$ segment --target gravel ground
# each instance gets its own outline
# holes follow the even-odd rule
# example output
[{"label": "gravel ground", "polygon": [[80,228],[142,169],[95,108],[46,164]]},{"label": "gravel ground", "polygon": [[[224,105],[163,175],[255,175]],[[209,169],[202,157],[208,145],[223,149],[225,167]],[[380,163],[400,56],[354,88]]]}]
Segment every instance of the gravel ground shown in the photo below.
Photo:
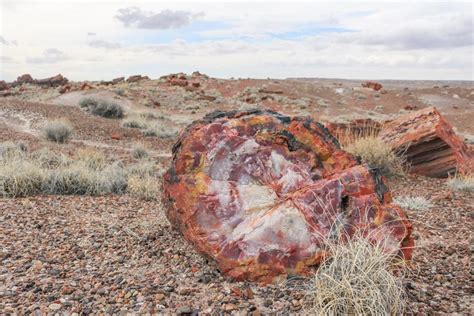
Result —
[{"label": "gravel ground", "polygon": [[[310,285],[310,280],[296,279],[280,284],[264,286],[242,282],[235,282],[221,275],[214,263],[201,256],[171,228],[159,203],[141,201],[128,195],[96,197],[76,196],[40,196],[12,199],[0,199],[0,314],[64,314],[119,313],[202,314],[304,314],[305,291]],[[405,280],[409,300],[407,314],[474,314],[474,274],[471,264],[473,256],[474,193],[450,193],[443,180],[411,177],[390,181],[394,196],[422,196],[433,204],[430,209],[420,211],[406,210],[414,225],[417,245],[410,271]],[[76,107],[3,99],[0,103],[0,141],[19,140],[26,142],[31,149],[47,146],[71,154],[80,146],[97,147],[116,159],[125,159],[136,142],[143,142],[158,157],[160,153],[169,153],[174,139],[146,138],[138,131],[121,127],[120,122],[93,116]],[[445,89],[419,89],[417,82],[404,82],[399,88],[387,86],[387,95],[363,90],[368,99],[356,99],[360,93],[359,82],[341,82],[334,86],[334,80],[319,82],[290,80],[274,82],[268,87],[284,91],[283,96],[298,101],[316,96],[329,100],[330,107],[319,107],[313,104],[288,106],[285,101],[277,102],[279,95],[256,94],[267,99],[247,106],[260,108],[270,101],[273,109],[287,113],[303,111],[319,120],[325,116],[332,119],[340,115],[362,113],[379,106],[383,115],[398,113],[407,104],[425,106],[419,98],[421,94],[443,95]],[[201,94],[153,81],[126,89],[136,102],[133,108],[145,111],[155,111],[176,123],[184,123],[213,110],[240,106],[240,92],[249,85],[259,86],[269,81],[236,80],[203,82],[206,95],[215,90],[221,95],[215,102],[201,101]],[[461,96],[443,108],[443,113],[461,132],[472,133],[472,103],[474,98],[469,87],[450,91]],[[64,145],[51,145],[40,136],[39,129],[44,119],[67,117],[76,129],[72,141]],[[140,105],[142,100],[156,96],[161,104],[156,109]],[[343,87],[346,91],[341,103],[334,87]],[[166,165],[170,157],[155,158]],[[121,139],[112,139],[112,133],[121,134]]]},{"label": "gravel ground", "polygon": [[[35,311],[44,313],[63,312],[86,314],[100,312],[110,313],[143,312],[175,313],[182,314],[198,311],[202,314],[239,313],[243,314],[304,313],[304,288],[308,286],[308,280],[294,280],[281,284],[266,286],[233,281],[221,276],[215,265],[199,255],[169,225],[158,202],[143,202],[129,196],[84,197],[78,196],[38,196],[28,198],[0,200],[0,312],[26,314]],[[396,195],[420,195],[432,201],[432,210],[420,212],[408,211],[410,218],[414,221],[417,244],[411,273],[406,280],[409,299],[408,312],[430,314],[435,312],[473,314],[473,277],[470,265],[473,247],[470,241],[474,217],[473,210],[474,193],[449,195],[441,180],[411,178],[397,181],[392,185]]]}]

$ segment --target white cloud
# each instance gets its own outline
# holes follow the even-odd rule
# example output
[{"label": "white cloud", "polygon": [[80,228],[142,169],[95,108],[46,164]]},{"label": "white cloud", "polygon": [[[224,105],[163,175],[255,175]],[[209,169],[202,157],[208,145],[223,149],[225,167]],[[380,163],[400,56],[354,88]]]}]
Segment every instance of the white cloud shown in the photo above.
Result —
[{"label": "white cloud", "polygon": [[[294,3],[227,3],[223,4],[135,1],[136,9],[128,9],[119,13],[121,20],[114,16],[125,6],[114,1],[87,2],[95,7],[76,2],[65,2],[61,4],[38,0],[13,6],[2,18],[0,42],[16,39],[19,45],[0,45],[2,60],[7,56],[15,56],[15,64],[3,62],[0,72],[0,79],[13,80],[20,73],[27,72],[38,77],[47,77],[59,71],[72,80],[98,80],[140,73],[155,77],[171,72],[198,70],[218,77],[320,77],[418,79],[460,79],[473,80],[473,16],[471,3],[391,3],[387,2],[367,3],[356,2]],[[33,28],[17,28],[18,24],[36,26]],[[203,11],[205,15],[195,15]],[[48,51],[53,46],[56,51]]]},{"label": "white cloud", "polygon": [[41,56],[32,57],[28,57],[26,60],[27,63],[36,64],[50,64],[54,63],[61,62],[68,59],[67,55],[63,52],[55,48],[49,48],[45,50],[44,50]]},{"label": "white cloud", "polygon": [[176,11],[168,10],[164,10],[158,13],[144,11],[137,7],[126,7],[118,10],[118,14],[114,17],[124,24],[124,26],[129,27],[131,26],[143,29],[171,29],[178,28],[189,25],[191,21],[203,15],[202,13],[194,14],[190,12],[180,10]]},{"label": "white cloud", "polygon": [[118,43],[110,42],[103,40],[91,40],[93,41],[89,41],[88,44],[91,47],[97,48],[112,49],[117,49],[121,48],[121,45]]}]

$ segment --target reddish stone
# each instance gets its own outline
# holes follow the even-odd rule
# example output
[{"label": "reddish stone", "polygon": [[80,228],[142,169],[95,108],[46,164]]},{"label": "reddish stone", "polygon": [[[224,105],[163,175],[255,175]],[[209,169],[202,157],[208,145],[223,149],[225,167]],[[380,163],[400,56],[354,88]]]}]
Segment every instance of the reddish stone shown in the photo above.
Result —
[{"label": "reddish stone", "polygon": [[10,89],[10,85],[4,81],[2,79],[0,82],[0,91],[2,91]]},{"label": "reddish stone", "polygon": [[407,105],[403,108],[408,111],[412,111],[418,108],[417,107],[416,105]]},{"label": "reddish stone", "polygon": [[124,82],[125,78],[123,77],[117,77],[119,78],[115,78],[110,82],[113,84],[117,84],[123,82]]},{"label": "reddish stone", "polygon": [[188,81],[184,79],[177,78],[173,78],[168,82],[173,86],[183,86],[183,87],[188,85]]},{"label": "reddish stone", "polygon": [[198,82],[192,82],[192,86],[198,88],[202,85]]},{"label": "reddish stone", "polygon": [[410,172],[431,177],[445,177],[457,171],[464,173],[468,173],[474,171],[474,158],[469,152],[467,146],[460,137],[457,136],[451,126],[434,107],[429,107],[424,109],[402,116],[395,120],[385,124],[380,134],[381,138],[385,141],[390,144],[393,149],[405,157],[410,167]]},{"label": "reddish stone", "polygon": [[382,84],[375,82],[367,81],[363,83],[362,82],[362,87],[373,89],[373,90],[377,91],[383,88]]},{"label": "reddish stone", "polygon": [[338,142],[325,127],[309,118],[287,117],[271,111],[252,110],[241,112],[214,112],[189,126],[182,134],[173,148],[173,164],[164,176],[164,192],[163,201],[166,206],[166,215],[174,227],[201,252],[216,260],[222,272],[238,280],[252,280],[262,282],[272,282],[291,274],[309,275],[327,254],[324,250],[324,238],[348,238],[356,233],[365,234],[374,242],[386,240],[386,250],[395,252],[406,259],[411,257],[413,240],[410,236],[412,229],[402,210],[391,202],[391,196],[379,172],[358,163],[355,157],[340,149]]},{"label": "reddish stone", "polygon": [[43,79],[36,79],[35,82],[38,85],[45,87],[56,87],[64,85],[68,83],[68,79],[64,77],[60,74],[57,75],[52,77],[51,77]]},{"label": "reddish stone", "polygon": [[137,82],[145,79],[149,79],[148,78],[147,76],[136,75],[132,75],[134,76],[129,76],[127,80],[125,80],[129,83]]},{"label": "reddish stone", "polygon": [[85,82],[81,84],[79,89],[82,90],[90,90],[94,88],[89,84],[90,83]]},{"label": "reddish stone", "polygon": [[113,132],[111,135],[111,139],[116,140],[121,140],[122,138],[122,134],[121,134],[117,132]]},{"label": "reddish stone", "polygon": [[30,74],[25,74],[20,76],[19,76],[16,81],[16,84],[20,85],[26,83],[30,83],[30,84],[35,82],[35,81]]},{"label": "reddish stone", "polygon": [[63,85],[59,90],[59,93],[62,94],[63,94],[72,90],[72,85],[70,84],[65,84],[67,85]]}]

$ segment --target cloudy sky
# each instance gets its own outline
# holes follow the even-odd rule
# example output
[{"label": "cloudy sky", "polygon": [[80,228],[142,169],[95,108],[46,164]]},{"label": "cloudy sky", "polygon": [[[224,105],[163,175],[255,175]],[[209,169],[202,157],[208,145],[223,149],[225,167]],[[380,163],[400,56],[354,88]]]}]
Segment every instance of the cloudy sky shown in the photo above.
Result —
[{"label": "cloudy sky", "polygon": [[181,2],[90,0],[76,1],[42,1],[0,0],[0,79],[12,80],[22,73],[29,73],[38,78],[60,73],[73,80],[98,80],[137,74],[145,74],[155,78],[167,73],[200,71],[216,77],[249,77],[260,78],[311,77],[377,79],[449,79],[474,80],[473,50],[474,38],[473,4],[469,2],[397,2],[379,1],[370,3],[357,1],[341,2],[225,2]]}]

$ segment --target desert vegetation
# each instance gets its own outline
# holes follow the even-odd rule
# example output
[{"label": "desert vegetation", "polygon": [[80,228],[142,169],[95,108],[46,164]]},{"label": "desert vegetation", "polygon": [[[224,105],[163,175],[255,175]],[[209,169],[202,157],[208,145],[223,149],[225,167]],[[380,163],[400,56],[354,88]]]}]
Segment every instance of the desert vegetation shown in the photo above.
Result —
[{"label": "desert vegetation", "polygon": [[[24,150],[19,146],[12,143],[3,143],[0,147],[1,158],[0,163],[0,195],[4,197],[15,197],[30,196],[41,193],[46,194],[71,195],[87,195],[96,196],[108,194],[121,194],[127,191],[129,177],[133,178],[130,193],[142,197],[144,189],[139,190],[140,181],[157,182],[155,175],[156,168],[150,163],[138,166],[132,165],[126,166],[120,161],[112,161],[99,151],[88,149],[81,149],[72,157],[44,148],[30,153]],[[147,198],[157,193],[157,185],[147,188]]]},{"label": "desert vegetation", "polygon": [[367,162],[371,166],[378,168],[383,174],[392,176],[395,175],[400,175],[404,173],[404,160],[392,151],[390,145],[383,141],[376,135],[366,135],[354,138],[343,148],[347,151],[361,158],[363,162]]},{"label": "desert vegetation", "polygon": [[167,138],[175,137],[178,133],[179,129],[169,122],[162,116],[149,112],[141,112],[139,113],[132,113],[123,120],[122,126],[130,128],[136,128],[140,130],[144,136]]},{"label": "desert vegetation", "polygon": [[403,196],[399,197],[395,197],[394,202],[402,207],[402,208],[417,211],[425,211],[429,210],[432,206],[431,202],[423,197],[419,196],[414,197],[406,196]]},{"label": "desert vegetation", "polygon": [[448,187],[452,189],[453,190],[457,191],[474,192],[474,172],[470,174],[457,174],[453,177],[450,178],[447,183]]},{"label": "desert vegetation", "polygon": [[66,120],[54,120],[52,121],[47,121],[43,128],[43,132],[46,138],[51,141],[62,144],[67,142],[70,138],[72,134],[73,129],[70,123]]},{"label": "desert vegetation", "polygon": [[93,98],[84,98],[79,103],[80,107],[85,109],[89,111],[93,114],[99,116],[103,116],[101,117],[116,119],[124,117],[124,111],[122,107],[118,104],[114,102],[103,100],[97,100]]},{"label": "desert vegetation", "polygon": [[[320,266],[316,271],[308,288],[307,300],[308,300],[307,313],[315,315],[394,315],[403,314],[406,303],[406,296],[400,273],[404,269],[395,253],[387,251],[383,241],[378,243],[370,242],[368,238],[361,235],[351,238],[347,241],[327,239],[323,242],[330,256]],[[396,277],[394,272],[399,273]]]}]

